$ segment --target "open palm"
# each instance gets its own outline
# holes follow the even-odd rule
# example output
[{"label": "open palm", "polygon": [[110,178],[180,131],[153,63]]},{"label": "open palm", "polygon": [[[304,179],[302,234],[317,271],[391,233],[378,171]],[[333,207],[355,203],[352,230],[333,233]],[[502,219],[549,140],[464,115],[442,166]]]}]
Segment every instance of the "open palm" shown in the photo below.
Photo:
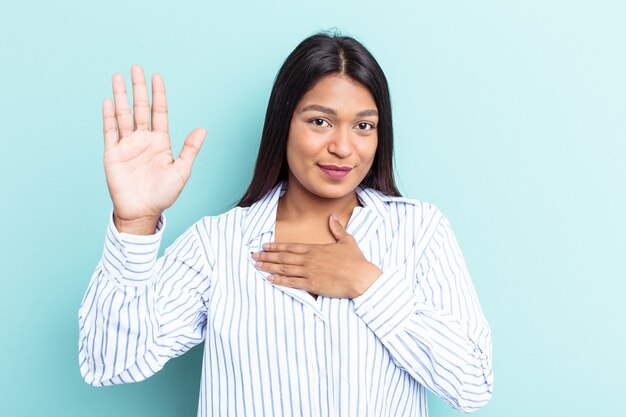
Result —
[{"label": "open palm", "polygon": [[167,102],[163,79],[156,73],[152,78],[152,107],[150,105],[146,83],[142,68],[138,64],[130,68],[133,88],[133,111],[131,112],[123,76],[115,73],[112,80],[114,101],[105,98],[102,109],[104,132],[104,164],[107,183],[114,207],[114,214],[117,219],[127,222],[139,221],[143,219],[158,219],[162,212],[173,204],[181,192],[190,175],[193,162],[204,140],[206,133],[205,129],[197,129],[189,134],[177,159],[173,157],[168,130]]}]

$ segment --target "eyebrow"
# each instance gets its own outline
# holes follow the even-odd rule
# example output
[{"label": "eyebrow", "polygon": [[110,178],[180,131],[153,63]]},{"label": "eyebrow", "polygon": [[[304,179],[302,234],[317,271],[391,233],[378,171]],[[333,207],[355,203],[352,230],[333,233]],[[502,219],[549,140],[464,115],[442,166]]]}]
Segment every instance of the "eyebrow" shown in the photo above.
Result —
[{"label": "eyebrow", "polygon": [[[300,113],[303,113],[307,111],[319,111],[328,114],[336,116],[337,115],[337,111],[331,108],[324,106],[316,104],[311,104],[311,105],[304,106]],[[364,110],[356,114],[358,117],[373,116],[378,116],[378,111],[371,109],[367,109],[369,110]]]}]

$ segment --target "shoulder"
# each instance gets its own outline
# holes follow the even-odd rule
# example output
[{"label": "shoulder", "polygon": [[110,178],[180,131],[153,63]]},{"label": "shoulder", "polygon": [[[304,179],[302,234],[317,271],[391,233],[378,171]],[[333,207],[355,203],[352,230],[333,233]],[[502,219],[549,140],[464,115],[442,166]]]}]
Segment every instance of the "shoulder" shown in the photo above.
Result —
[{"label": "shoulder", "polygon": [[417,253],[421,253],[429,249],[434,253],[438,253],[446,248],[460,252],[455,234],[449,219],[437,206],[430,202],[420,199],[404,197],[388,196],[374,189],[371,194],[380,201],[386,212],[388,225],[396,235],[408,240],[412,239]]},{"label": "shoulder", "polygon": [[201,237],[214,235],[217,230],[231,229],[231,231],[240,227],[241,221],[246,215],[248,207],[241,207],[237,206],[225,212],[214,215],[207,215],[202,217],[191,226]]},{"label": "shoulder", "polygon": [[434,203],[420,199],[401,196],[391,196],[374,189],[368,188],[363,190],[362,196],[368,198],[387,216],[392,220],[396,219],[401,223],[410,222],[416,229],[421,229],[430,225],[435,225],[449,222],[440,209]]},{"label": "shoulder", "polygon": [[246,212],[247,208],[235,207],[225,212],[219,214],[203,216],[190,226],[186,230],[177,240],[187,241],[200,248],[210,266],[214,265],[217,253],[216,249],[226,240],[232,241],[234,236],[241,232],[241,224]]}]

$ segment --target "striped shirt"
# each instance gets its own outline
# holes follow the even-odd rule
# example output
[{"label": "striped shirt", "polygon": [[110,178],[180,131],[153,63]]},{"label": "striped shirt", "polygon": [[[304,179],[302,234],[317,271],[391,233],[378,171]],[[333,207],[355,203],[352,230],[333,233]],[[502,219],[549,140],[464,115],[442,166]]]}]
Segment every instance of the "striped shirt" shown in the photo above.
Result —
[{"label": "striped shirt", "polygon": [[250,253],[261,250],[262,244],[273,240],[278,201],[288,186],[284,181],[250,207],[236,207],[220,215],[203,217],[184,232],[159,258],[158,251],[166,220],[161,216],[155,235],[141,236],[117,232],[110,215],[103,253],[79,308],[79,363],[82,376],[89,385],[102,386],[142,381],[160,370],[166,362],[204,341],[204,350],[198,416],[390,416],[427,416],[427,388],[452,406],[467,413],[489,402],[493,386],[491,335],[449,221],[435,206],[419,200],[387,196],[376,190],[358,187],[356,191],[362,206],[355,207],[346,229],[356,240],[365,257],[384,272],[361,296],[353,299],[313,297],[305,291],[273,285],[266,278],[269,274],[256,269]]}]

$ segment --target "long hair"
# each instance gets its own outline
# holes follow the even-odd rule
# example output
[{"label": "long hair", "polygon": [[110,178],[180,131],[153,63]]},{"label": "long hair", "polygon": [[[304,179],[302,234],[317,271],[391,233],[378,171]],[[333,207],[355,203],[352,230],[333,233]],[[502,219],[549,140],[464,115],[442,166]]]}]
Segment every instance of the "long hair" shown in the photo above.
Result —
[{"label": "long hair", "polygon": [[381,68],[370,52],[360,43],[351,37],[322,33],[318,33],[307,38],[300,43],[285,60],[276,77],[269,100],[258,155],[252,180],[247,190],[237,205],[243,207],[249,206],[261,198],[281,181],[288,178],[288,166],[286,156],[286,147],[292,115],[296,106],[305,93],[313,87],[321,77],[335,73],[346,75],[366,86],[372,94],[379,113],[377,149],[371,169],[362,181],[361,186],[376,189],[388,195],[400,196],[393,175],[393,134],[391,104],[387,80]]}]

